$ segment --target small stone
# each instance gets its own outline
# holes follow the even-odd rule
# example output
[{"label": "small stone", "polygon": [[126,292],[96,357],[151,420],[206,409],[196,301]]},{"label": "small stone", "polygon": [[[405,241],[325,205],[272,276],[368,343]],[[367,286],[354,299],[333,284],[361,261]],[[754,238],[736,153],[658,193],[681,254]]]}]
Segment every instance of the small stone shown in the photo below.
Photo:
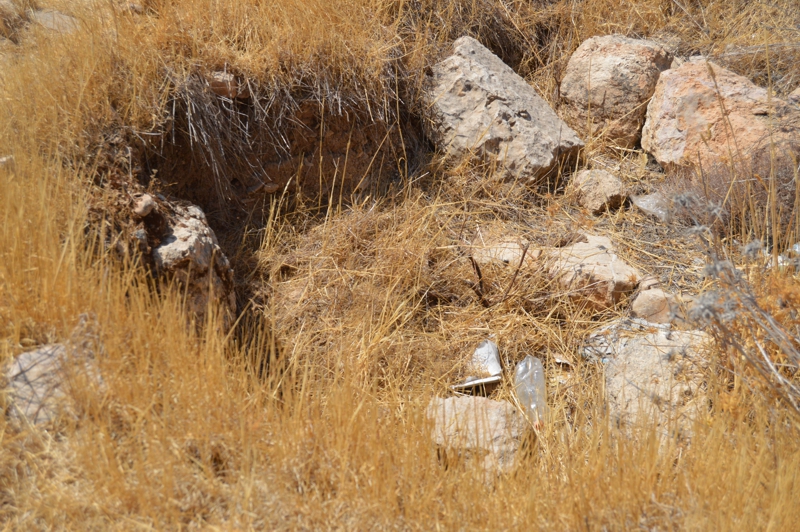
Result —
[{"label": "small stone", "polygon": [[577,195],[579,205],[588,209],[597,216],[608,210],[618,209],[624,203],[626,196],[622,182],[605,170],[583,170],[572,177],[571,186]]},{"label": "small stone", "polygon": [[144,194],[136,200],[133,211],[136,216],[143,218],[149,215],[153,210],[156,206],[155,200],[148,194]]},{"label": "small stone", "polygon": [[128,6],[129,11],[135,14],[140,15],[144,14],[144,8],[142,5],[135,3],[129,3]]},{"label": "small stone", "polygon": [[652,323],[670,323],[675,315],[679,312],[680,303],[674,295],[666,292],[659,288],[650,288],[639,293],[631,304],[631,313],[633,317],[644,319]]},{"label": "small stone", "polygon": [[212,91],[219,96],[231,99],[236,98],[238,93],[238,84],[234,74],[222,71],[211,72],[209,80],[209,84]]}]

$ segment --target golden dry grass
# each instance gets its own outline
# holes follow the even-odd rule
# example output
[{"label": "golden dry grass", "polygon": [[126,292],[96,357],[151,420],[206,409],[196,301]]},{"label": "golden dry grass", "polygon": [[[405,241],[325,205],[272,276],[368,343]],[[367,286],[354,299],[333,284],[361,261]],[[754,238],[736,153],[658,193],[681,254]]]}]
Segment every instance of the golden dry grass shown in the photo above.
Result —
[{"label": "golden dry grass", "polygon": [[[174,102],[191,95],[191,76],[226,67],[250,81],[255,97],[274,106],[274,116],[288,115],[296,101],[311,98],[344,112],[370,105],[393,121],[414,113],[421,75],[455,37],[469,33],[482,38],[555,105],[557,80],[571,51],[588,36],[607,33],[669,37],[681,53],[708,52],[738,71],[785,94],[799,83],[794,46],[800,15],[793,2],[617,1],[502,2],[494,0],[199,1],[145,2],[145,15],[134,15],[114,3],[35,3],[69,12],[80,20],[80,31],[61,36],[34,26],[22,28],[0,52],[0,155],[14,158],[0,169],[0,359],[4,362],[35,345],[66,340],[82,313],[95,322],[103,353],[98,359],[108,389],[76,394],[82,416],[49,435],[17,428],[0,418],[0,520],[8,530],[263,529],[748,529],[789,530],[800,520],[797,500],[800,465],[797,418],[742,360],[718,350],[708,384],[713,407],[699,417],[691,443],[662,439],[644,419],[640,438],[629,438],[610,425],[603,412],[601,371],[578,356],[582,340],[617,314],[594,317],[552,287],[543,269],[515,275],[513,267],[484,268],[484,306],[473,287],[477,279],[465,255],[487,234],[511,234],[541,246],[553,245],[575,228],[610,233],[627,260],[678,289],[700,291],[703,249],[678,226],[660,227],[630,212],[592,218],[558,195],[545,197],[482,179],[480,169],[424,167],[382,198],[363,198],[348,206],[298,203],[292,213],[268,204],[265,224],[230,229],[243,294],[253,297],[236,328],[226,335],[211,323],[201,331],[187,326],[178,289],[151,292],[145,273],[113,259],[95,228],[91,211],[116,198],[133,165],[109,138],[115,133],[169,135]],[[423,413],[428,400],[462,375],[467,355],[487,334],[494,334],[508,365],[532,353],[546,362],[552,418],[512,472],[489,483],[471,464],[440,465]],[[760,302],[796,338],[796,278],[752,274]],[[643,163],[596,147],[586,157],[622,165],[628,185],[645,189],[654,186]],[[740,335],[768,343],[758,325],[745,317],[732,325]],[[497,397],[513,399],[507,382]],[[555,363],[556,358],[572,361],[571,369]],[[737,244],[721,242],[732,256]]]}]

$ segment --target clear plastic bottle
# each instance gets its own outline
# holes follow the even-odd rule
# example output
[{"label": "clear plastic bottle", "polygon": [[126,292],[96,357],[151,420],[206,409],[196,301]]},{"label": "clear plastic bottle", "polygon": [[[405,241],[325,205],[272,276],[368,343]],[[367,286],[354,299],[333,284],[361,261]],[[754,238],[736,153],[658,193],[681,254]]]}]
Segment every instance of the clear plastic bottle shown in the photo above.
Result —
[{"label": "clear plastic bottle", "polygon": [[529,355],[516,365],[515,374],[515,388],[518,399],[526,414],[537,429],[542,427],[546,418],[547,412],[545,378],[544,369],[540,360]]}]

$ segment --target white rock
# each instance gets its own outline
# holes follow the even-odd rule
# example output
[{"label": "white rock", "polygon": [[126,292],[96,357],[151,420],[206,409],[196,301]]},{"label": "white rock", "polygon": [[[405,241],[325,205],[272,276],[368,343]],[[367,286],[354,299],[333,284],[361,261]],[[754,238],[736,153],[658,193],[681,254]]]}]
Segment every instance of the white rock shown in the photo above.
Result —
[{"label": "white rock", "polygon": [[463,37],[455,42],[453,55],[434,66],[432,83],[428,90],[431,113],[430,122],[427,126],[436,145],[449,159],[457,162],[468,156],[475,156],[497,165],[497,171],[503,178],[537,184],[556,167],[561,158],[574,156],[584,145],[572,129],[562,122],[545,101],[515,72],[473,38]]},{"label": "white rock", "polygon": [[173,206],[175,214],[169,221],[169,232],[152,251],[157,273],[175,276],[179,282],[188,288],[187,299],[187,309],[199,317],[204,316],[210,300],[214,299],[220,302],[223,311],[229,315],[235,312],[235,295],[233,290],[230,264],[218,244],[216,236],[207,223],[204,213],[196,206]]},{"label": "white rock", "polygon": [[[19,424],[29,423],[42,428],[51,428],[54,422],[61,416],[77,416],[73,399],[74,392],[101,391],[105,386],[94,359],[94,344],[90,338],[78,338],[73,331],[72,341],[67,344],[54,344],[42,346],[32,351],[23,353],[14,359],[4,372],[4,382],[7,393],[8,413],[12,421]],[[82,332],[80,325],[75,331]]]},{"label": "white rock", "polygon": [[571,126],[581,133],[595,135],[605,130],[605,138],[622,147],[632,147],[639,140],[646,110],[647,102],[653,94],[661,72],[670,68],[673,56],[659,44],[650,40],[633,39],[618,35],[609,35],[591,38],[583,42],[570,58],[561,85],[561,94],[566,104],[565,113]]},{"label": "white rock", "polygon": [[495,401],[481,397],[463,396],[465,397],[433,398],[427,409],[427,418],[434,423],[432,436],[435,443],[449,453],[454,453],[464,459],[477,461],[487,473],[497,473],[509,470],[513,466],[518,448],[528,426],[521,413],[512,405],[505,401]]},{"label": "white rock", "polygon": [[629,327],[624,321],[590,338],[588,344],[602,344],[604,349],[606,401],[612,421],[619,427],[630,427],[642,420],[655,424],[661,434],[671,434],[674,428],[684,436],[690,436],[693,419],[707,411],[705,391],[705,371],[708,366],[707,349],[712,339],[707,334],[696,331],[672,331],[667,328],[644,327],[644,331],[636,332],[640,327]]},{"label": "white rock", "polygon": [[633,292],[642,276],[637,270],[620,259],[615,253],[613,244],[609,238],[601,236],[587,235],[585,241],[580,241],[566,247],[552,250],[549,254],[552,263],[550,274],[575,299],[592,309],[599,310],[612,308],[624,295]]},{"label": "white rock", "polygon": [[583,170],[574,175],[569,186],[575,191],[579,205],[586,208],[596,215],[600,214],[608,210],[618,209],[624,203],[626,196],[623,183],[617,178],[605,170]]}]

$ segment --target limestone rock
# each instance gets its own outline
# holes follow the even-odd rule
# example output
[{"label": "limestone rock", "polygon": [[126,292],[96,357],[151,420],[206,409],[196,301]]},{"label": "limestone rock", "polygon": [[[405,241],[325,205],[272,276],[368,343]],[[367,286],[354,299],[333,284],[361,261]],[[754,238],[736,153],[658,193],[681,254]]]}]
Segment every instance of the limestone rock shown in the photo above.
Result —
[{"label": "limestone rock", "polygon": [[73,17],[54,10],[36,10],[31,15],[31,20],[46,29],[58,33],[69,33],[78,29],[79,24],[77,19]]},{"label": "limestone rock", "polygon": [[593,214],[598,215],[607,210],[615,210],[622,206],[626,198],[623,183],[617,178],[605,170],[584,170],[574,175],[571,181],[571,186],[577,195],[578,204],[590,210]]},{"label": "limestone rock", "polygon": [[649,322],[662,324],[671,322],[674,316],[680,315],[680,302],[676,296],[668,293],[659,288],[650,288],[639,293],[633,301],[631,305],[631,316],[641,318]]},{"label": "limestone rock", "polygon": [[187,206],[174,205],[174,214],[170,218],[166,235],[152,252],[156,270],[159,274],[174,276],[187,290],[187,309],[199,317],[203,317],[211,299],[219,301],[223,311],[231,315],[235,312],[235,295],[233,291],[233,276],[230,264],[220,248],[215,233],[208,225],[204,214],[201,209],[193,205]]},{"label": "limestone rock", "polygon": [[715,164],[745,163],[750,164],[768,155],[770,142],[782,145],[778,151],[797,151],[791,147],[800,138],[800,110],[782,100],[768,96],[767,90],[755,85],[747,79],[710,62],[695,60],[686,63],[674,70],[665,71],[660,77],[653,97],[648,105],[647,117],[642,136],[642,147],[654,156],[659,163],[666,167],[702,165],[706,168]]},{"label": "limestone rock", "polygon": [[6,410],[10,420],[16,424],[29,424],[43,428],[51,428],[61,415],[76,417],[74,392],[101,391],[106,388],[95,360],[102,349],[92,321],[83,314],[78,324],[65,344],[50,344],[21,354],[4,370],[3,383],[6,390]]},{"label": "limestone rock", "polygon": [[574,299],[582,301],[590,308],[597,310],[612,308],[626,294],[631,293],[636,287],[642,275],[637,270],[620,259],[615,253],[613,244],[609,238],[601,236],[587,235],[584,239],[566,247],[553,250],[550,254],[551,261],[550,274]]},{"label": "limestone rock", "polygon": [[[522,263],[524,267],[533,267],[537,260],[541,254],[541,250],[533,249],[530,247],[528,242],[509,236],[496,239],[490,239],[483,242],[477,242],[470,246],[468,251],[476,262],[481,266],[490,264],[505,265],[516,267]],[[525,246],[529,246],[527,252],[525,252]]]},{"label": "limestone rock", "polygon": [[787,100],[791,103],[795,104],[796,105],[800,104],[800,87],[799,87],[793,91],[787,96]]},{"label": "limestone rock", "polygon": [[431,84],[427,91],[431,109],[429,131],[436,145],[450,160],[458,161],[470,155],[497,165],[497,174],[506,179],[538,184],[556,167],[561,158],[575,156],[584,144],[574,131],[562,122],[546,102],[514,71],[472,37],[462,37],[455,42],[453,55],[434,66]]},{"label": "limestone rock", "polygon": [[487,473],[497,473],[509,470],[513,465],[520,442],[526,431],[527,425],[521,413],[512,405],[505,401],[497,401],[475,396],[461,396],[463,397],[434,398],[427,408],[427,417],[433,424],[432,436],[435,443],[446,452],[455,452],[461,459],[476,460]]},{"label": "limestone rock", "polygon": [[676,429],[679,435],[687,436],[691,434],[691,424],[698,414],[702,414],[707,408],[705,396],[705,371],[708,366],[706,351],[711,339],[709,335],[698,331],[671,331],[668,326],[654,327],[650,324],[632,321],[628,322],[622,321],[589,338],[586,352],[592,357],[600,356],[605,364],[605,381],[607,405],[612,421],[620,427],[629,427],[642,419],[655,422],[661,435]]},{"label": "limestone rock", "polygon": [[605,130],[605,138],[622,147],[633,147],[640,138],[647,102],[653,94],[661,72],[670,68],[673,58],[671,54],[655,41],[632,39],[617,34],[590,38],[582,43],[569,60],[561,86],[561,95],[567,105],[564,110],[569,124],[581,133],[595,135]]},{"label": "limestone rock", "polygon": [[152,196],[148,194],[144,194],[135,201],[133,211],[136,216],[143,218],[149,215],[153,210],[156,206],[155,201]]}]

